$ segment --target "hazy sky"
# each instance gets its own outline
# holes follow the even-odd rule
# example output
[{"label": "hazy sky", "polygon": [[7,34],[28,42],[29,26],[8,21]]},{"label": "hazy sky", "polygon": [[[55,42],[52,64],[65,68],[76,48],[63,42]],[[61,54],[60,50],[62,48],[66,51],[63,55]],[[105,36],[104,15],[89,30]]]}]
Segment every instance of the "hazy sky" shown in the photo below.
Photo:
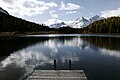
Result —
[{"label": "hazy sky", "polygon": [[116,16],[120,16],[120,0],[0,0],[0,7],[1,7],[6,10],[12,15],[31,21],[38,23],[45,23],[49,25],[56,22],[60,22],[63,21],[68,23],[82,16],[86,17],[84,18],[89,18],[95,15],[98,15],[104,17]]}]

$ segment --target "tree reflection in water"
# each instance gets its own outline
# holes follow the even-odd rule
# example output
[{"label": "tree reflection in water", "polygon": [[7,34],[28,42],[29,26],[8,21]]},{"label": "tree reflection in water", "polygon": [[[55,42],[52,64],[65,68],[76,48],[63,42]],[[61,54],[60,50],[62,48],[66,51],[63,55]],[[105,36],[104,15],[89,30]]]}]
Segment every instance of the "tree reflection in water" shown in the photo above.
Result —
[{"label": "tree reflection in water", "polygon": [[[25,47],[19,48],[14,51],[13,49],[12,54],[3,60],[1,61],[0,65],[1,69],[4,68],[8,67],[12,64],[16,65],[14,66],[19,66],[20,69],[25,68],[25,74],[30,72],[37,66],[38,66],[37,69],[53,69],[53,63],[55,58],[57,61],[57,69],[68,69],[68,60],[71,60],[72,62],[72,69],[76,69],[80,70],[81,69],[85,70],[88,75],[89,73],[88,78],[91,80],[103,80],[107,79],[112,80],[112,78],[107,77],[109,76],[104,76],[106,74],[110,73],[109,70],[110,70],[115,73],[118,74],[120,70],[116,67],[119,66],[120,68],[120,64],[116,63],[119,61],[117,61],[120,57],[120,48],[119,44],[118,44],[120,40],[119,38],[103,37],[96,37],[84,36],[70,37],[63,36],[59,37],[36,37],[31,37],[33,38],[27,37],[28,38],[26,39],[30,41],[30,45],[25,44],[27,43],[22,43],[27,47]],[[25,39],[20,39],[22,40],[24,40],[20,42],[25,42],[24,41]],[[118,78],[120,78],[116,75],[113,75]],[[15,44],[17,41],[13,44],[15,45],[17,44]],[[114,66],[116,68],[111,68]],[[104,79],[102,78],[103,76],[105,77]],[[96,72],[100,71],[99,72],[99,73]],[[106,69],[107,71],[104,70]],[[109,69],[108,67],[109,65]],[[101,78],[99,78],[100,76]],[[104,74],[103,73],[104,71]],[[110,74],[109,75],[110,77]]]}]

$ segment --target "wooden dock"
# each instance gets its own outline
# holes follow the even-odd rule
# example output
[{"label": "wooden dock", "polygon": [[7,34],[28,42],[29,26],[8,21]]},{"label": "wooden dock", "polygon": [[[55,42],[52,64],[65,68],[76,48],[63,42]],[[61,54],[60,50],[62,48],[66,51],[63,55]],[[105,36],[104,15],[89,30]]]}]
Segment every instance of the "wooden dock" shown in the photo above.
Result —
[{"label": "wooden dock", "polygon": [[34,70],[32,74],[26,79],[28,80],[87,80],[87,78],[83,70]]}]

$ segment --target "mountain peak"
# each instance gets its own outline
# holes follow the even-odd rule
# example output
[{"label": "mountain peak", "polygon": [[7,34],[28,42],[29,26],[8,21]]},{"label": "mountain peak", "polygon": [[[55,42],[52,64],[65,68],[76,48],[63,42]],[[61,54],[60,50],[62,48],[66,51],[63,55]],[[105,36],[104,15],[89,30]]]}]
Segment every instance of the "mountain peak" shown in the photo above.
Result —
[{"label": "mountain peak", "polygon": [[86,19],[82,16],[80,17],[78,18],[80,19]]},{"label": "mountain peak", "polygon": [[50,27],[52,28],[58,28],[66,26],[67,25],[63,22],[59,23],[51,24]]},{"label": "mountain peak", "polygon": [[9,15],[9,13],[5,10],[0,7],[0,13],[3,13]]},{"label": "mountain peak", "polygon": [[96,15],[91,18],[100,18],[100,16]]},{"label": "mountain peak", "polygon": [[[72,27],[73,28],[83,28],[96,21],[103,19],[104,18],[99,17],[101,16],[96,15],[94,16],[89,19],[87,19],[82,16],[73,21],[72,23],[68,24],[68,26]],[[51,28],[55,28],[66,27],[67,25],[67,24],[63,22],[59,23],[57,23],[50,25]]]},{"label": "mountain peak", "polygon": [[101,19],[100,16],[96,15],[89,19],[91,21],[91,23],[97,21]]},{"label": "mountain peak", "polygon": [[87,22],[89,20],[85,19],[83,16],[78,18],[74,21],[77,22]]},{"label": "mountain peak", "polygon": [[64,21],[63,23],[62,21],[61,24],[65,25]]},{"label": "mountain peak", "polygon": [[103,19],[104,18],[102,18],[97,15],[93,16],[93,17],[89,19],[83,18],[85,17],[80,17],[76,19],[72,24],[71,22],[71,27],[76,28],[81,28],[85,27],[90,24],[96,21]]},{"label": "mountain peak", "polygon": [[100,17],[98,15],[94,15],[96,16],[92,16],[95,17]]},{"label": "mountain peak", "polygon": [[83,17],[80,17],[78,18],[71,24],[72,28],[82,28],[89,24],[89,21]]}]

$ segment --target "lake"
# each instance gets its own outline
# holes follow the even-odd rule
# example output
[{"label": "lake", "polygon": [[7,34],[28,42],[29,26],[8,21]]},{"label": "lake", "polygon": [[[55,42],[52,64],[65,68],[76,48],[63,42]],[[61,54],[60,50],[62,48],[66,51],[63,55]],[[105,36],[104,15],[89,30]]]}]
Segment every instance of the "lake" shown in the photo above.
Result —
[{"label": "lake", "polygon": [[73,61],[72,62],[71,69],[74,70],[84,70],[88,79],[89,80],[120,80],[120,36],[118,35],[105,35],[99,34],[101,35],[93,34],[60,34],[62,35],[56,34],[51,34],[49,35],[33,35],[17,37],[1,37],[0,40],[0,80],[16,80],[21,79],[21,77],[32,72],[33,69],[48,70],[53,70],[54,68],[54,60],[58,61],[57,62],[57,69],[60,70],[65,70],[69,69],[69,60]]}]

